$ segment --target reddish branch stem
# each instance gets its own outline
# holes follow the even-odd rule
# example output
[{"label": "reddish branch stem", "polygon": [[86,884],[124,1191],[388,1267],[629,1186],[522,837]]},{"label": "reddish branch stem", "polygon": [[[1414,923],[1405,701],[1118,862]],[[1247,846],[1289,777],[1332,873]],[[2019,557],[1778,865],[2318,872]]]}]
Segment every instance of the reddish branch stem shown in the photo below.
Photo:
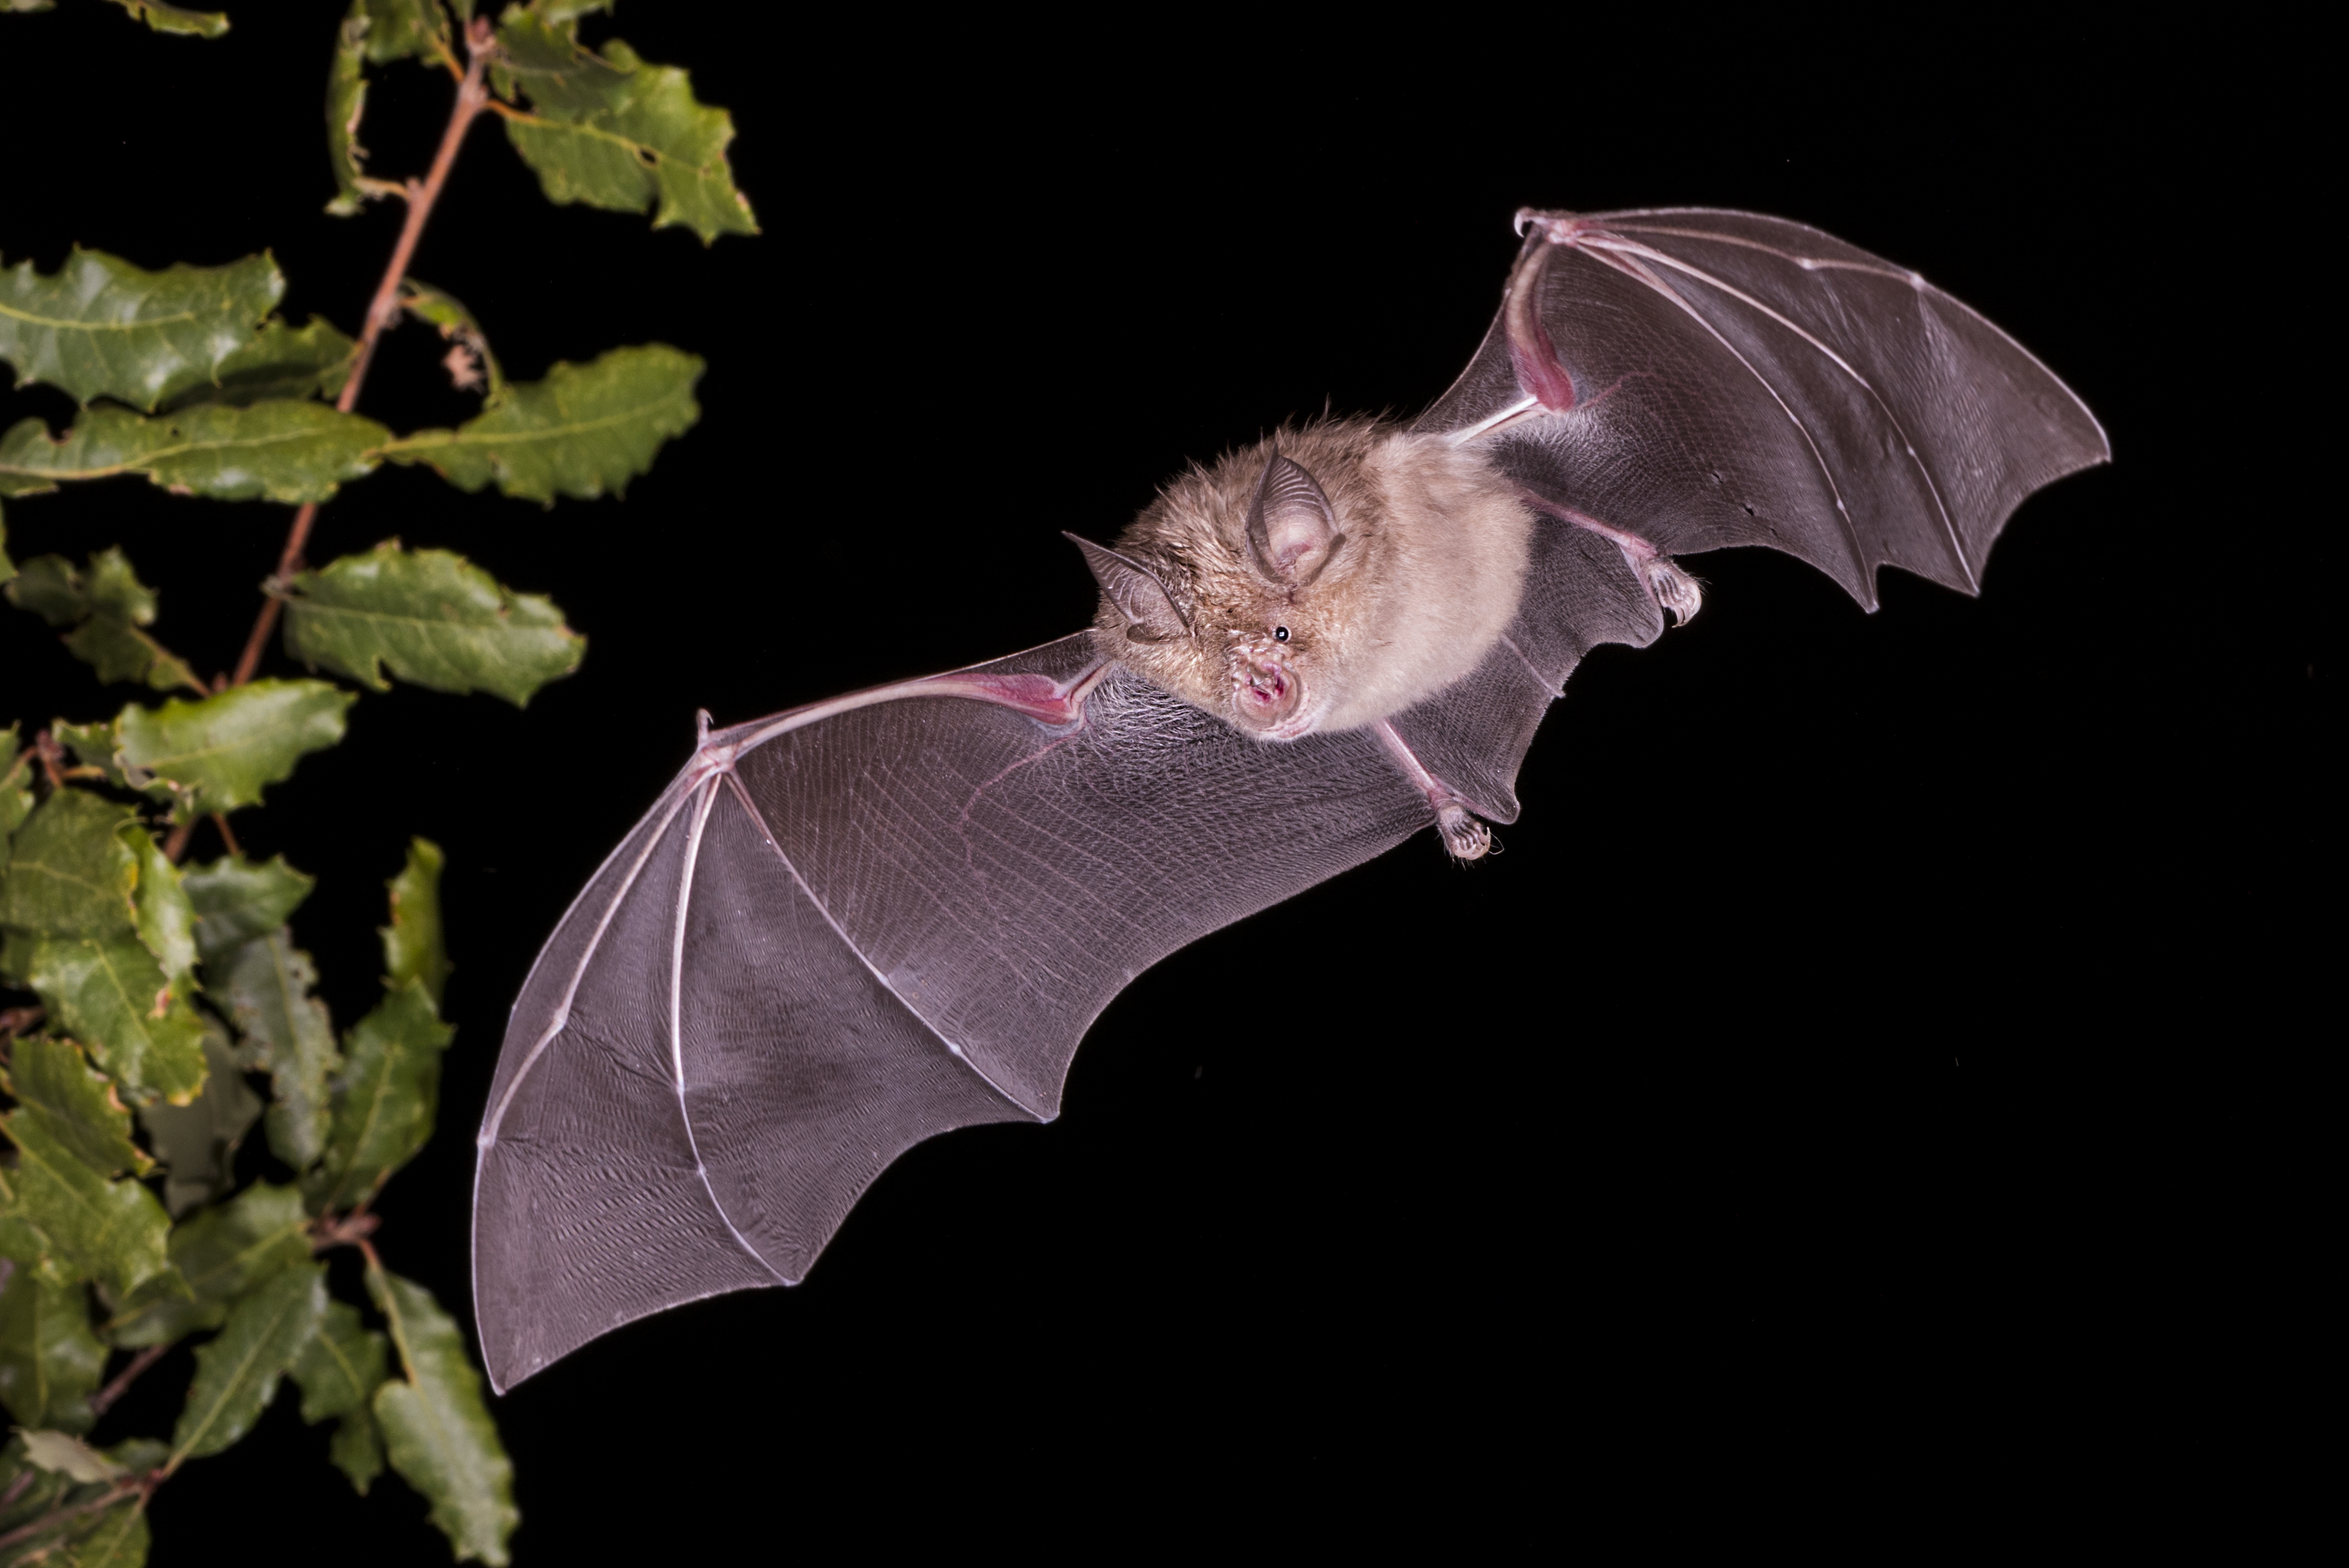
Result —
[{"label": "reddish branch stem", "polygon": [[[399,313],[398,288],[424,228],[440,196],[470,126],[490,99],[482,78],[492,53],[492,33],[487,18],[477,17],[469,25],[466,42],[471,60],[457,86],[456,99],[439,150],[423,182],[410,181],[407,189],[408,213],[401,233],[368,309],[349,376],[336,401],[337,409],[347,413],[357,402],[379,335]],[[241,686],[253,677],[281,610],[277,589],[299,569],[305,546],[319,505],[307,501],[295,513],[264,602],[229,684]]]},{"label": "reddish branch stem", "polygon": [[171,1349],[170,1343],[148,1347],[140,1351],[125,1367],[89,1400],[89,1408],[94,1416],[102,1414],[121,1398],[136,1379]]}]

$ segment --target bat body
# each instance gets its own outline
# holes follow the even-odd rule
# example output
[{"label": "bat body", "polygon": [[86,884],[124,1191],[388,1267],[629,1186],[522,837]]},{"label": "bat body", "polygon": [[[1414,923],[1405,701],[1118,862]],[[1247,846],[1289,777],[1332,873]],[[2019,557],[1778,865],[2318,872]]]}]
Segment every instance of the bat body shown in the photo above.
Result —
[{"label": "bat body", "polygon": [[2001,526],[2032,490],[2109,456],[2101,429],[2064,385],[1993,326],[1911,273],[1798,224],[1744,213],[1692,211],[1519,216],[1526,241],[1486,339],[1452,389],[1409,424],[1340,418],[1286,432],[1175,480],[1111,548],[1079,541],[1102,593],[1092,628],[1014,656],[703,734],[687,768],[591,880],[543,952],[515,1006],[480,1137],[474,1252],[477,1309],[491,1377],[503,1389],[621,1323],[715,1293],[800,1281],[863,1189],[911,1144],[959,1125],[1054,1116],[1068,1064],[1093,1016],[1143,968],[1195,940],[1435,827],[1454,856],[1474,860],[1518,812],[1513,780],[1537,726],[1578,660],[1599,643],[1643,645],[1700,607],[1699,587],[1677,556],[1766,543],[1818,567],[1868,607],[1884,562],[1971,593]]}]

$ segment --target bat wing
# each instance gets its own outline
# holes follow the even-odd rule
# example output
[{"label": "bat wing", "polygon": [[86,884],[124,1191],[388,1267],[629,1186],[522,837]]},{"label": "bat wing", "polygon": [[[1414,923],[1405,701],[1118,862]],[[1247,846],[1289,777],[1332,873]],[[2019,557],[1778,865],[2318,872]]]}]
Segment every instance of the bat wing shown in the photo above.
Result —
[{"label": "bat wing", "polygon": [[[474,1245],[476,1305],[488,1368],[501,1390],[621,1323],[719,1292],[799,1281],[864,1188],[911,1144],[958,1125],[1054,1116],[1069,1059],[1094,1016],[1138,972],[1205,934],[1384,851],[1429,822],[1425,802],[1359,733],[1268,748],[1120,671],[1092,690],[1079,725],[1054,727],[999,704],[919,693],[825,705],[707,736],[689,766],[593,878],[548,943],[514,1006],[479,1142]],[[1067,686],[1095,660],[1081,634],[967,672]]]},{"label": "bat wing", "polygon": [[[1116,670],[1092,689],[1074,725],[966,694],[974,680],[1071,692],[1095,659],[1082,634],[932,682],[912,682],[706,736],[687,769],[592,879],[544,948],[512,1011],[479,1143],[474,1244],[476,1305],[489,1372],[502,1391],[620,1324],[709,1295],[801,1280],[859,1194],[905,1148],[954,1126],[1052,1117],[1076,1044],[1107,1001],[1147,966],[1205,934],[1385,851],[1434,820],[1426,797],[1363,731],[1264,745]],[[2102,434],[2069,391],[1992,326],[1904,272],[1800,226],[1733,212],[1652,212],[1575,220],[1571,245],[1538,229],[1520,259],[1508,304],[1468,371],[1417,426],[1481,444],[1563,523],[1539,531],[1521,614],[1472,676],[1392,720],[1414,755],[1490,820],[1515,820],[1514,775],[1547,707],[1589,646],[1651,642],[1665,624],[1640,556],[1764,542],[1801,555],[1871,604],[1874,565],[1887,561],[1970,590],[2002,521],[2031,489],[2105,456]]]},{"label": "bat wing", "polygon": [[1589,215],[1521,213],[1526,237],[1500,311],[1466,370],[1412,428],[1482,447],[1547,514],[1522,609],[1501,645],[1471,679],[1392,721],[1419,759],[1492,821],[1517,816],[1511,782],[1536,726],[1578,660],[1597,642],[1646,645],[1664,626],[1656,593],[1640,580],[1639,559],[1766,544],[1806,561],[1873,610],[1876,567],[1889,562],[1971,594],[2003,523],[2034,489],[2110,458],[2105,433],[2078,397],[1999,328],[1914,273],[1804,225],[1754,213],[1681,208]]},{"label": "bat wing", "polygon": [[1685,209],[1580,215],[1524,213],[1528,233],[1503,308],[1466,371],[1413,427],[1486,441],[1500,465],[1537,495],[1675,555],[1737,545],[1766,544],[1803,558],[1873,609],[1875,567],[1887,562],[1971,593],[2003,522],[2032,490],[2110,457],[2103,430],[2076,395],[2000,329],[1914,273],[1798,223],[1743,212]]}]

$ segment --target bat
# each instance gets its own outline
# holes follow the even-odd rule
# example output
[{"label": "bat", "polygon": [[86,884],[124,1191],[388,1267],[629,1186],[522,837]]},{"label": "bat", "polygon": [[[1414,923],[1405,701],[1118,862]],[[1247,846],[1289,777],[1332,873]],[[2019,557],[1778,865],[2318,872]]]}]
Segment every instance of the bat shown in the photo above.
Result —
[{"label": "bat", "polygon": [[[714,1294],[801,1282],[864,1189],[913,1144],[961,1125],[1053,1118],[1075,1048],[1102,1006],[1146,967],[1196,939],[1434,829],[1447,854],[1473,863],[1518,815],[1515,775],[1545,711],[1593,646],[1645,645],[1701,612],[1704,590],[1682,557],[1764,544],[1806,561],[1871,610],[1884,563],[1971,594],[2004,521],[2033,490],[2110,457],[2104,433],[2078,397],[1999,329],[1911,273],[1800,224],[1747,213],[1686,209],[1590,214],[1521,211],[1523,243],[1487,336],[1453,387],[1412,421],[1324,417],[1178,475],[1112,545],[1075,538],[1101,592],[1091,627],[1021,654],[700,733],[688,764],[589,882],[543,950],[512,1010],[479,1137],[472,1264],[485,1363],[502,1392],[621,1324]],[[1282,975],[1277,935],[1232,979],[1242,995]]]}]

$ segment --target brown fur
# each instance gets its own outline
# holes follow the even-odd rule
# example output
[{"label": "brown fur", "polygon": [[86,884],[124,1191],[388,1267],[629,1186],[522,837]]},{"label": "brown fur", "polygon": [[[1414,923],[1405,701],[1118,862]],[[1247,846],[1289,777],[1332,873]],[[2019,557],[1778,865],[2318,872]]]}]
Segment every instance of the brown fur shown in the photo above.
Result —
[{"label": "brown fur", "polygon": [[[1313,730],[1357,728],[1390,716],[1449,686],[1477,666],[1515,615],[1521,596],[1534,519],[1510,483],[1473,455],[1389,423],[1361,418],[1329,421],[1282,434],[1176,479],[1122,535],[1115,548],[1155,573],[1190,623],[1190,634],[1151,643],[1129,638],[1127,618],[1104,597],[1094,627],[1100,650],[1186,702],[1235,723],[1234,680],[1249,658],[1275,661],[1303,687],[1294,716],[1267,737],[1285,740]],[[1300,588],[1279,583],[1255,562],[1246,544],[1247,518],[1259,477],[1275,449],[1311,472],[1332,506],[1344,542],[1318,577]],[[1276,625],[1290,630],[1285,645],[1272,639]]]}]

